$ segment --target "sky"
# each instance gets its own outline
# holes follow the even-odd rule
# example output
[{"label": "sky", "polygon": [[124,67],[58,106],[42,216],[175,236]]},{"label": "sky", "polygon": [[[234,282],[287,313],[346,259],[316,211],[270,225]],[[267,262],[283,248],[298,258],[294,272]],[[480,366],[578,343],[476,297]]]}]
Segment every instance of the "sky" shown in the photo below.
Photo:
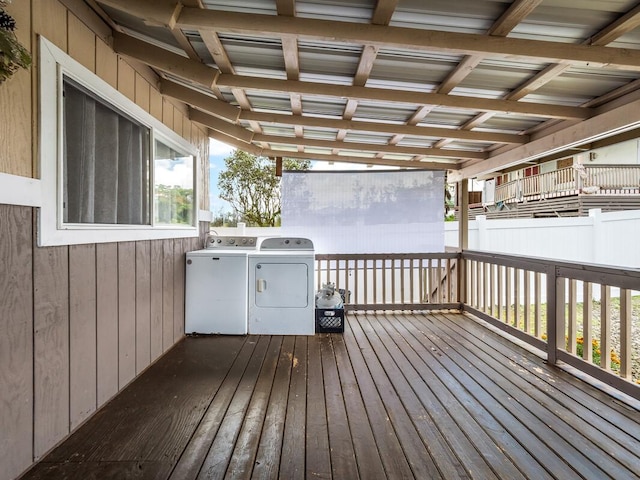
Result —
[{"label": "sky", "polygon": [[[218,214],[221,210],[224,212],[231,212],[231,207],[227,202],[219,198],[219,191],[217,185],[219,173],[225,169],[224,159],[230,155],[235,148],[216,140],[210,138],[210,153],[209,157],[210,167],[210,209],[214,214]],[[339,170],[359,170],[368,169],[365,164],[332,163],[312,161],[311,170],[318,170],[328,171]],[[388,169],[392,167],[382,167]]]}]

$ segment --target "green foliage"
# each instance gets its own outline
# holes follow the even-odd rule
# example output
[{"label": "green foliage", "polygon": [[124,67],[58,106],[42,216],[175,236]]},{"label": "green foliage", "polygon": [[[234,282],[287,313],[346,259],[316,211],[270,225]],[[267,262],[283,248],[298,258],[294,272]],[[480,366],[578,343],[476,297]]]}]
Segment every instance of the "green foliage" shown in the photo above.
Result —
[{"label": "green foliage", "polygon": [[[240,150],[234,150],[230,156],[224,159],[226,168],[219,176],[218,185],[220,192],[220,197],[230,203],[235,213],[239,216],[250,226],[272,227],[278,224],[281,211],[280,188],[280,178],[275,176],[275,166],[272,160],[264,157],[258,157]],[[301,161],[290,159],[283,159],[283,170],[308,170],[310,166],[310,160]]]},{"label": "green foliage", "polygon": [[155,208],[156,222],[161,224],[184,225],[191,225],[193,217],[193,189],[188,189],[177,186],[156,185],[155,190]]},{"label": "green foliage", "polygon": [[16,27],[15,21],[3,8],[7,2],[0,0],[0,84],[8,79],[20,68],[28,68],[31,64],[31,58],[30,54],[19,42],[14,32]]}]

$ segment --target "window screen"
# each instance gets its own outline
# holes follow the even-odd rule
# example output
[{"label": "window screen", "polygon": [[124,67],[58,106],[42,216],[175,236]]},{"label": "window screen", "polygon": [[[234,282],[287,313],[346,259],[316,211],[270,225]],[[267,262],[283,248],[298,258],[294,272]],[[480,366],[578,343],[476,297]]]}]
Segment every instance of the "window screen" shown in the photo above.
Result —
[{"label": "window screen", "polygon": [[149,210],[149,147],[150,129],[134,121],[116,109],[106,105],[70,79],[64,78],[64,102],[63,203],[63,223],[144,225],[150,223]]},{"label": "window screen", "polygon": [[415,170],[396,170],[392,171],[356,172],[284,172],[282,180],[282,229],[284,235],[307,237],[313,240],[317,253],[399,253],[444,252],[444,173],[439,171]]}]

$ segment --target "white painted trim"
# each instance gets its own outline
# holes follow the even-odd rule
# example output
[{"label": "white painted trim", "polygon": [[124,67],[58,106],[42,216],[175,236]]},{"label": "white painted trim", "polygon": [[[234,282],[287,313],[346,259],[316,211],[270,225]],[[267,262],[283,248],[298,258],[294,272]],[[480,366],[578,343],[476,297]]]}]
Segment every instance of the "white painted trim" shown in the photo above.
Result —
[{"label": "white painted trim", "polygon": [[37,179],[13,175],[4,173],[0,173],[0,204],[36,207],[40,207],[42,204],[41,180]]},{"label": "white painted trim", "polygon": [[39,71],[40,85],[40,100],[39,117],[40,133],[39,142],[41,182],[40,210],[38,217],[38,246],[44,246],[133,241],[172,238],[193,238],[199,235],[198,224],[188,227],[100,225],[62,225],[61,214],[57,205],[61,205],[62,180],[58,174],[62,156],[62,142],[59,137],[58,125],[62,124],[61,88],[64,74],[77,81],[136,120],[161,134],[158,139],[192,155],[196,158],[196,165],[194,169],[194,196],[196,200],[195,211],[198,211],[197,198],[199,164],[203,159],[199,158],[198,149],[151,115],[40,35],[40,67]]}]

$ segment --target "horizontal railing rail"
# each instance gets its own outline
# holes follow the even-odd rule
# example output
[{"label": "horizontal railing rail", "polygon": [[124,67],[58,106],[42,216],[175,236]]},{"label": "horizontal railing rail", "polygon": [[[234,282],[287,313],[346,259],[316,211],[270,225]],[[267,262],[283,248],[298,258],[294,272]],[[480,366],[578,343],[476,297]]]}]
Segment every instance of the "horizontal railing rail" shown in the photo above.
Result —
[{"label": "horizontal railing rail", "polygon": [[472,313],[528,343],[547,352],[549,363],[563,362],[640,399],[640,387],[634,384],[640,380],[640,271],[595,265],[578,264],[551,260],[481,252],[465,251],[461,254],[465,265],[465,279],[463,309]]},{"label": "horizontal railing rail", "polygon": [[604,193],[613,193],[617,194],[630,193],[640,193],[640,165],[589,165],[563,168],[550,172],[520,178],[507,182],[496,187],[494,195],[495,202],[512,202],[530,199],[546,198],[583,193],[593,194]]},{"label": "horizontal railing rail", "polygon": [[316,255],[317,284],[332,283],[345,292],[345,310],[373,311],[456,309],[467,311],[546,353],[549,364],[564,362],[640,400],[640,324],[640,270],[564,262],[548,259],[472,251],[458,252],[411,254],[348,254]]},{"label": "horizontal railing rail", "polygon": [[345,309],[350,310],[424,310],[450,308],[460,309],[457,268],[459,253],[443,253],[420,254],[336,254],[316,255],[316,267],[317,283],[319,287],[326,283],[334,283],[338,289],[346,290]]}]

